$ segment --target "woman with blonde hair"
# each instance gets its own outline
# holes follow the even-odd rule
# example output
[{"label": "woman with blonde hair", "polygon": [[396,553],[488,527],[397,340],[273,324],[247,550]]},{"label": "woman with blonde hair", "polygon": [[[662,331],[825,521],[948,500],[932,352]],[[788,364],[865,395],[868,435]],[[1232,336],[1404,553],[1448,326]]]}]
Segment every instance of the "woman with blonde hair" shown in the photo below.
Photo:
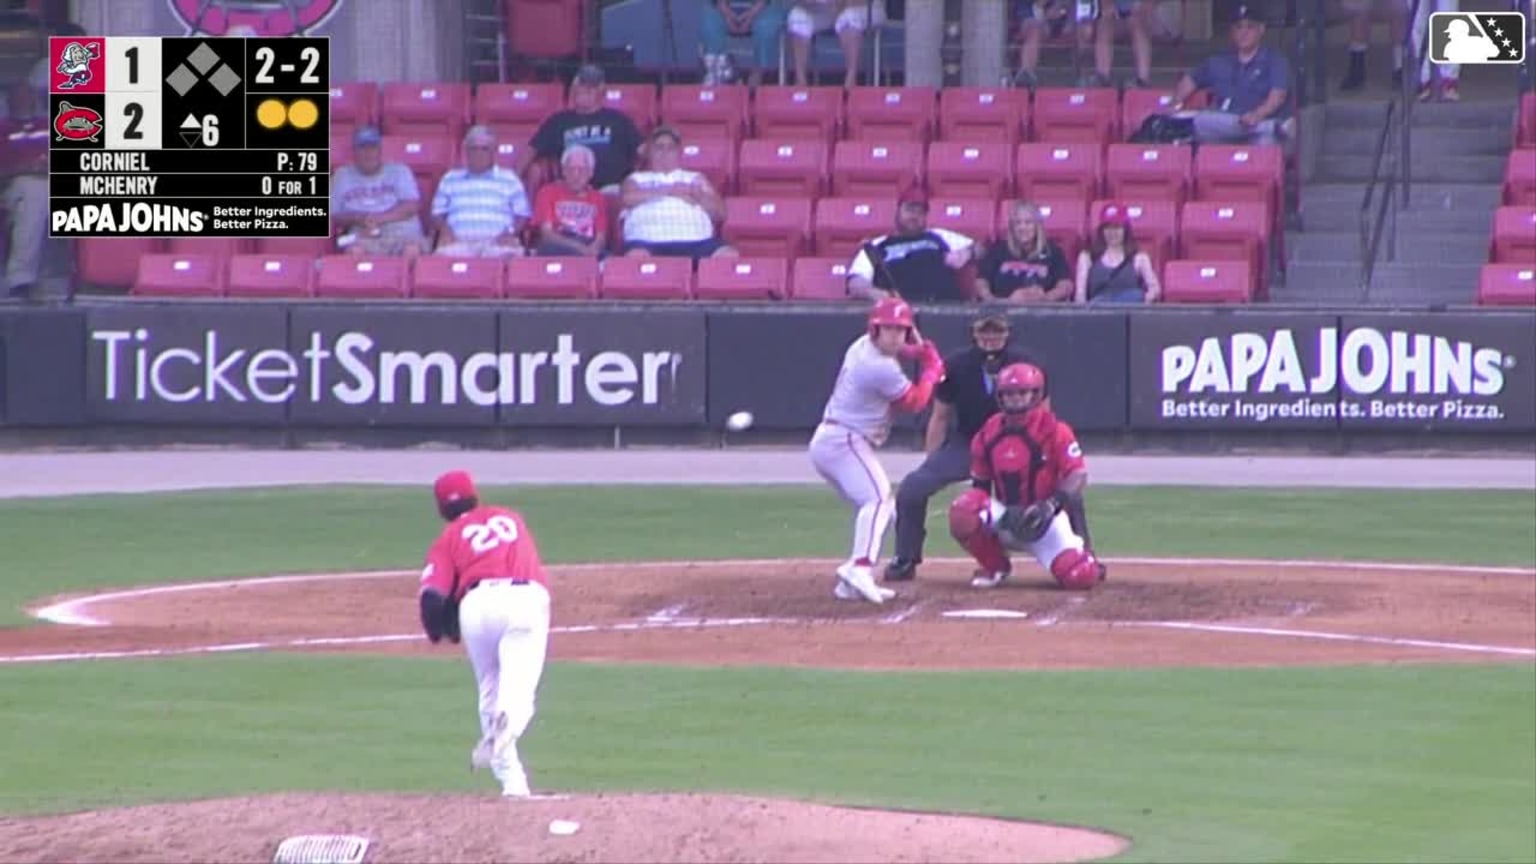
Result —
[{"label": "woman with blonde hair", "polygon": [[1041,213],[1034,204],[1016,200],[1009,208],[1008,224],[1000,241],[991,245],[979,265],[976,293],[983,300],[997,299],[1015,303],[1059,302],[1071,299],[1074,288],[1068,264],[1061,248],[1047,237]]},{"label": "woman with blonde hair", "polygon": [[1089,246],[1078,257],[1074,300],[1079,303],[1151,304],[1158,299],[1161,292],[1160,281],[1148,255],[1138,249],[1126,208],[1119,203],[1106,203],[1101,207]]}]

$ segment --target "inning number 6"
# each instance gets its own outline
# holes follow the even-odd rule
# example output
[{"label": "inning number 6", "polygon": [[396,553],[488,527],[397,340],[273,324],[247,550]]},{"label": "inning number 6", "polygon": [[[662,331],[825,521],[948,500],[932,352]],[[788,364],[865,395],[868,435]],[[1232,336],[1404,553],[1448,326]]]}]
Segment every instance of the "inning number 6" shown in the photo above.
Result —
[{"label": "inning number 6", "polygon": [[498,515],[493,517],[486,522],[467,525],[462,529],[461,536],[468,541],[472,550],[478,554],[486,553],[500,545],[516,542],[519,537],[517,525],[510,517]]}]

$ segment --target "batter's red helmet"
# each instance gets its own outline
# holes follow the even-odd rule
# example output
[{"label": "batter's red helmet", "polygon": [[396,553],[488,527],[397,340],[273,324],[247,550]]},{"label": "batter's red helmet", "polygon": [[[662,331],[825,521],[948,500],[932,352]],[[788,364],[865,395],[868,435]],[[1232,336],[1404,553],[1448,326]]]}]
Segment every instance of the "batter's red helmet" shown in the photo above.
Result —
[{"label": "batter's red helmet", "polygon": [[[1005,367],[999,372],[996,384],[996,396],[1000,409],[1006,414],[1026,414],[1042,403],[1046,396],[1046,379],[1043,370],[1031,363],[1015,363]],[[1032,391],[1037,394],[1035,399],[1010,404],[1009,394],[1023,394]]]},{"label": "batter's red helmet", "polygon": [[915,326],[915,317],[914,312],[910,304],[900,298],[888,297],[879,300],[871,310],[868,317],[869,330],[872,335],[879,326],[893,326],[911,328]]}]

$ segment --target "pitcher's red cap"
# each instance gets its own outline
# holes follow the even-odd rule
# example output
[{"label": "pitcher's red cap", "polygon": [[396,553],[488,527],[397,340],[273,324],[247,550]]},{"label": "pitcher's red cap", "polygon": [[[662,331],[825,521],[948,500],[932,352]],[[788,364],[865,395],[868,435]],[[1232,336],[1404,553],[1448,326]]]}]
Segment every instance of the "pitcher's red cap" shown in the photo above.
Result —
[{"label": "pitcher's red cap", "polygon": [[445,473],[438,477],[434,485],[434,493],[439,506],[470,498],[479,498],[472,479],[468,473],[464,471],[457,470]]}]

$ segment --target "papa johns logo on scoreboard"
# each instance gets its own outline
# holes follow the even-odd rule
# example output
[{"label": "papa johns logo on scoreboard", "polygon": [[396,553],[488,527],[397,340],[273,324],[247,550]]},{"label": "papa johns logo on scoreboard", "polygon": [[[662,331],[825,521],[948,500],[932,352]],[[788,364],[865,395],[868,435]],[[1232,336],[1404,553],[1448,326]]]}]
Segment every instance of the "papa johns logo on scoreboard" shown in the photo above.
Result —
[{"label": "papa johns logo on scoreboard", "polygon": [[[1319,418],[1337,416],[1358,419],[1478,421],[1505,418],[1497,399],[1505,392],[1506,373],[1516,367],[1516,357],[1498,348],[1411,330],[1384,330],[1365,326],[1341,330],[1337,326],[1312,329],[1280,328],[1204,338],[1197,344],[1172,344],[1161,348],[1159,379],[1163,417],[1233,418],[1263,422],[1271,418]],[[1298,341],[1317,344],[1315,354],[1298,349]],[[1271,401],[1287,393],[1298,398],[1289,402]]]},{"label": "papa johns logo on scoreboard", "polygon": [[294,0],[272,5],[271,12],[252,9],[249,3],[230,3],[225,0],[167,0],[170,9],[186,28],[186,36],[281,37],[304,35],[325,25],[344,4],[345,0]]}]

